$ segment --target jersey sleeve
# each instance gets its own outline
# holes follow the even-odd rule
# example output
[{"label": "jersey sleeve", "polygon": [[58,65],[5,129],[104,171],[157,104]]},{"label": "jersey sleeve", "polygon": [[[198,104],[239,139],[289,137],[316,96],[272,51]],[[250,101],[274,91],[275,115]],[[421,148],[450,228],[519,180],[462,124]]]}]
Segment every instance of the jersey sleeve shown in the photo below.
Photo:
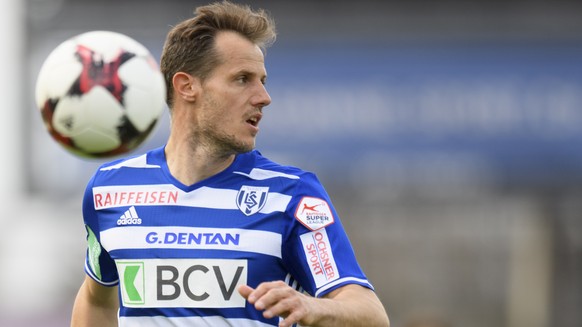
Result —
[{"label": "jersey sleeve", "polygon": [[100,284],[107,286],[112,286],[117,285],[119,280],[115,263],[101,244],[100,235],[99,216],[97,212],[94,208],[93,187],[96,176],[93,177],[88,184],[84,194],[82,210],[85,227],[87,234],[87,249],[85,263],[85,272],[93,279]]},{"label": "jersey sleeve", "polygon": [[286,212],[292,222],[284,240],[283,255],[284,264],[305,291],[313,296],[320,297],[339,287],[349,284],[358,284],[368,288],[373,289],[359,265],[356,259],[352,246],[328,195],[315,175],[307,172],[300,180]]}]

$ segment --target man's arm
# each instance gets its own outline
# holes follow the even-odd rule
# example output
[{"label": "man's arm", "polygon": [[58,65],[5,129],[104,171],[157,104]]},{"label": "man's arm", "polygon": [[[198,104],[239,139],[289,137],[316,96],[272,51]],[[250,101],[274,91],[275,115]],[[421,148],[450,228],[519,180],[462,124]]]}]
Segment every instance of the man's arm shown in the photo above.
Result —
[{"label": "man's arm", "polygon": [[261,283],[255,290],[246,285],[239,288],[241,295],[258,310],[263,311],[263,315],[268,319],[279,315],[285,319],[280,323],[279,327],[289,327],[296,323],[307,326],[320,327],[332,326],[337,327],[389,327],[389,321],[386,311],[375,293],[370,289],[354,284],[341,287],[331,292],[322,298],[316,298],[297,292],[282,281]]},{"label": "man's arm", "polygon": [[107,287],[99,284],[89,277],[87,275],[76,297],[73,309],[71,323],[71,327],[92,327],[90,326],[110,327],[117,326],[117,311],[119,306],[117,294],[117,287]]}]

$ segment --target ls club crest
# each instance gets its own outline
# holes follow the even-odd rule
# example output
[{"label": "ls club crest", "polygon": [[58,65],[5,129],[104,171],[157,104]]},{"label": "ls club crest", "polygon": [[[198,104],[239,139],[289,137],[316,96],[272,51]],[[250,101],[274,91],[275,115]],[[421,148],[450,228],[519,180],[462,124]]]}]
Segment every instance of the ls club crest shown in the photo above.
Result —
[{"label": "ls club crest", "polygon": [[243,185],[239,191],[236,200],[238,208],[247,216],[249,216],[258,212],[263,208],[266,202],[268,194],[269,187],[261,187],[249,186]]}]

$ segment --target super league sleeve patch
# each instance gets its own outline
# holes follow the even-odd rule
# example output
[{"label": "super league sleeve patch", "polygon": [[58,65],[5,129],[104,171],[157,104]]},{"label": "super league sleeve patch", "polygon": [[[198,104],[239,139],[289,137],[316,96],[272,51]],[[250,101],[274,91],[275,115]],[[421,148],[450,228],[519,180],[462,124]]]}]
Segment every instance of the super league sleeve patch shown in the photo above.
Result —
[{"label": "super league sleeve patch", "polygon": [[329,205],[326,200],[314,197],[305,196],[301,200],[296,208],[295,217],[297,220],[307,228],[313,231],[318,230],[334,223],[334,218]]}]

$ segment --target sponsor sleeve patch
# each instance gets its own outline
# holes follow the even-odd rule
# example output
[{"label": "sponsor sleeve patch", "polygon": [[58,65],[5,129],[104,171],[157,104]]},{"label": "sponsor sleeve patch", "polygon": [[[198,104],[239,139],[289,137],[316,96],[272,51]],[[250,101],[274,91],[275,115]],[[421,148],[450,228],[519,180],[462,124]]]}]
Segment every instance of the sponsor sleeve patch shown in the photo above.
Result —
[{"label": "sponsor sleeve patch", "polygon": [[100,265],[99,258],[101,254],[101,246],[95,234],[89,226],[85,225],[88,234],[87,238],[88,244],[88,250],[87,257],[89,265],[92,271],[99,280],[103,279],[102,278]]},{"label": "sponsor sleeve patch", "polygon": [[315,231],[325,227],[333,223],[334,222],[334,218],[328,203],[322,199],[314,197],[304,196],[296,207],[295,218],[311,231]]},{"label": "sponsor sleeve patch", "polygon": [[338,271],[334,257],[331,248],[330,242],[325,229],[317,231],[309,232],[300,236],[303,248],[311,274],[314,280],[316,287],[319,288],[327,284],[332,281],[336,280],[340,277]]}]

